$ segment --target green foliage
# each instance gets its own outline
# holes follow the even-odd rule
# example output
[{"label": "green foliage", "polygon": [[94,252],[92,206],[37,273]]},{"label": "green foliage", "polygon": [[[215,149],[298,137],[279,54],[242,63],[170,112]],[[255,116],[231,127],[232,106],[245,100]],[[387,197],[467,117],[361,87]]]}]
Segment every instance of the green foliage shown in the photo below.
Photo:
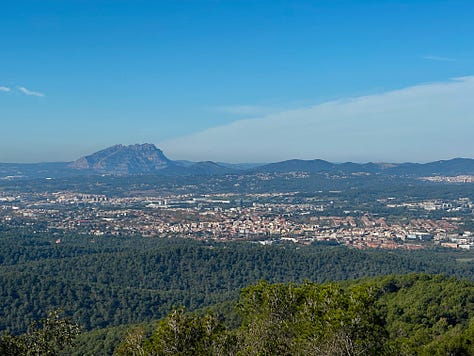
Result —
[{"label": "green foliage", "polygon": [[[263,281],[243,289],[237,304],[225,303],[198,313],[187,313],[184,308],[175,309],[156,324],[142,324],[126,330],[122,327],[87,333],[78,338],[79,328],[56,309],[39,322],[32,323],[26,333],[18,335],[4,333],[0,340],[0,355],[104,355],[112,353],[112,346],[119,344],[115,349],[116,355],[470,355],[474,354],[474,283],[440,275],[411,274],[362,279],[358,281],[319,284],[313,282],[273,284]],[[225,315],[218,315],[211,311],[219,311]],[[225,320],[227,315],[231,318],[231,323]],[[241,315],[235,319],[235,312]]]},{"label": "green foliage", "polygon": [[117,349],[115,353],[117,355],[133,355],[140,356],[146,354],[145,349],[143,345],[145,334],[143,327],[139,327],[132,328],[126,335],[122,343]]},{"label": "green foliage", "polygon": [[146,336],[150,336],[155,324],[156,323],[149,323],[145,324],[142,324],[135,326],[125,324],[123,325],[101,329],[97,329],[81,333],[74,341],[74,347],[70,349],[69,356],[83,356],[88,355],[92,356],[103,355],[112,355],[117,346],[121,344],[130,330],[139,327],[145,331]]},{"label": "green foliage", "polygon": [[261,282],[255,286],[247,287],[242,293],[240,301],[240,307],[243,314],[243,324],[240,332],[244,353],[272,355],[317,354],[333,355],[340,354],[353,355],[362,353],[369,354],[375,354],[381,351],[386,337],[381,320],[377,317],[374,305],[374,298],[370,291],[359,287],[344,289],[335,284],[327,284],[321,285],[307,282],[300,286],[296,286],[292,284],[278,284],[270,285],[265,282]]},{"label": "green foliage", "polygon": [[474,269],[472,263],[458,262],[458,258],[471,258],[473,253],[438,250],[408,252],[360,251],[343,247],[323,246],[301,246],[287,245],[263,246],[247,243],[207,243],[180,239],[140,238],[95,238],[92,243],[90,236],[64,235],[59,246],[54,243],[56,236],[38,235],[15,236],[11,233],[0,233],[0,305],[9,307],[1,310],[0,329],[16,333],[26,332],[27,320],[38,319],[43,311],[53,307],[63,308],[87,330],[127,324],[135,324],[158,319],[170,312],[174,305],[184,305],[189,311],[237,299],[239,289],[263,279],[273,283],[301,283],[305,280],[320,282],[358,278],[368,276],[421,271],[463,276],[474,279]]},{"label": "green foliage", "polygon": [[49,313],[47,317],[38,322],[33,322],[28,332],[19,336],[15,336],[8,334],[4,334],[0,341],[0,354],[8,356],[9,355],[15,356],[22,355],[61,355],[72,343],[79,333],[79,326],[68,319],[62,318],[59,310],[54,310]]},{"label": "green foliage", "polygon": [[305,283],[299,287],[293,284],[271,284],[261,282],[256,285],[248,287],[242,291],[238,307],[242,317],[242,324],[234,329],[227,329],[222,321],[211,314],[199,315],[185,313],[183,308],[175,310],[160,322],[151,338],[144,340],[142,331],[136,329],[131,331],[117,350],[118,355],[299,355],[314,354],[335,355],[378,354],[384,350],[384,342],[387,336],[382,324],[382,320],[377,317],[372,293],[366,289],[357,286],[350,289],[344,289],[335,284],[325,284]]},{"label": "green foliage", "polygon": [[391,276],[372,280],[367,284],[379,290],[376,305],[386,321],[386,328],[390,336],[390,344],[403,353],[407,354],[433,352],[433,350],[450,349],[466,349],[466,345],[474,340],[473,328],[470,323],[474,322],[474,283],[440,275],[411,274],[403,276]]},{"label": "green foliage", "polygon": [[146,354],[167,355],[203,355],[207,354],[218,355],[227,355],[232,353],[232,349],[236,347],[236,339],[226,332],[221,322],[213,314],[198,315],[185,313],[184,308],[176,309],[160,322],[150,340],[144,343],[144,348],[140,349],[139,342],[139,338],[135,337],[132,343],[128,337],[119,349],[118,354],[128,355],[137,354],[132,351],[138,349],[146,351]]},{"label": "green foliage", "polygon": [[466,281],[437,275],[412,274],[365,279],[354,282],[329,283],[321,284],[306,282],[298,285],[293,283],[273,284],[263,281],[243,289],[236,307],[241,316],[241,324],[235,327],[226,327],[224,321],[209,313],[200,315],[185,313],[184,309],[176,309],[159,323],[152,336],[147,338],[140,329],[131,330],[116,353],[123,355],[470,355],[474,354],[474,284]]},{"label": "green foliage", "polygon": [[464,328],[460,325],[451,328],[443,334],[440,335],[426,345],[419,347],[420,355],[428,356],[437,355],[435,356],[450,355],[474,355],[474,319],[471,319],[468,327]]},{"label": "green foliage", "polygon": [[[57,236],[17,234],[11,231],[0,233],[0,316],[0,329],[15,334],[28,332],[28,320],[39,319],[44,310],[57,307],[64,309],[88,331],[95,331],[80,336],[73,354],[108,354],[124,339],[125,331],[111,326],[136,324],[159,319],[167,315],[175,305],[181,305],[191,312],[208,306],[214,315],[226,314],[226,319],[220,321],[225,330],[237,330],[243,322],[244,314],[238,315],[234,307],[240,289],[264,279],[271,283],[295,283],[293,288],[303,288],[305,279],[317,282],[344,280],[370,276],[421,271],[474,278],[474,266],[471,262],[472,253],[439,249],[423,251],[391,251],[369,250],[363,251],[335,246],[297,246],[290,244],[264,246],[248,243],[208,243],[181,239],[113,238],[96,238],[92,243],[89,236],[65,235],[58,246],[54,242]],[[385,320],[391,347],[409,350],[420,350],[421,345],[429,345],[436,336],[459,330],[461,336],[469,322],[473,302],[470,282],[443,277],[415,276],[386,277],[363,283],[374,299],[379,317]],[[282,305],[293,305],[292,299],[276,287],[272,292],[289,299],[281,299]],[[286,322],[271,326],[285,331]],[[337,284],[342,289],[349,288],[347,284]],[[150,333],[145,326],[145,340]],[[452,343],[457,339],[453,336],[448,340]],[[224,339],[232,343],[226,333]],[[98,328],[111,328],[104,331]]]}]

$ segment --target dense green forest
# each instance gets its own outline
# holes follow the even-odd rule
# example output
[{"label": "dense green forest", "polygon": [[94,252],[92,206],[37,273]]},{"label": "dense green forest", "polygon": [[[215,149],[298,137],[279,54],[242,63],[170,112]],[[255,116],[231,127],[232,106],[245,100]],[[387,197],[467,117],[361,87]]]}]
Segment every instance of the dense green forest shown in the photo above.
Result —
[{"label": "dense green forest", "polygon": [[16,336],[7,333],[0,337],[0,351],[2,355],[97,355],[104,354],[127,355],[470,355],[474,354],[474,283],[463,279],[438,275],[418,274],[409,274],[365,278],[354,281],[316,283],[312,282],[272,284],[264,281],[242,288],[239,299],[231,303],[218,305],[191,313],[182,308],[176,308],[165,317],[156,322],[79,334],[78,325],[67,318],[60,318],[59,312],[53,311],[39,323],[32,324],[27,333]]},{"label": "dense green forest", "polygon": [[[145,322],[161,318],[179,305],[192,310],[236,299],[240,289],[264,279],[271,283],[300,283],[305,281],[320,282],[353,279],[361,277],[413,272],[440,273],[474,280],[473,253],[436,249],[409,252],[405,251],[359,250],[338,246],[303,246],[289,243],[266,246],[248,242],[207,242],[179,239],[144,238],[140,237],[118,238],[109,237],[93,238],[83,235],[60,235],[54,236],[33,234],[25,231],[3,231],[0,235],[0,302],[2,306],[0,313],[0,329],[15,333],[25,332],[30,320],[36,320],[44,316],[45,312],[54,308],[62,308],[68,316],[75,320],[86,330],[90,330],[126,324]],[[54,242],[61,237],[61,243]]]},{"label": "dense green forest", "polygon": [[259,283],[243,289],[236,309],[241,316],[241,323],[236,327],[227,327],[217,315],[210,313],[205,314],[185,313],[182,308],[175,310],[159,322],[150,336],[146,336],[145,329],[137,327],[130,330],[115,352],[120,355],[144,354],[151,355],[353,355],[474,355],[474,283],[460,279],[422,274],[410,274],[364,279],[354,282],[317,284],[312,282],[280,284]]}]

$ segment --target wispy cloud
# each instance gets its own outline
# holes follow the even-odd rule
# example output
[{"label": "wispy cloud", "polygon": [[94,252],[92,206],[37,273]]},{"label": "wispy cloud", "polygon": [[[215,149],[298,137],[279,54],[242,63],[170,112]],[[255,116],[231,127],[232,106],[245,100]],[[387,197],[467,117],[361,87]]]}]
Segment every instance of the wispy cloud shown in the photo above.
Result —
[{"label": "wispy cloud", "polygon": [[46,95],[40,92],[32,91],[24,87],[20,86],[16,88],[24,94],[30,96],[44,97]]},{"label": "wispy cloud", "polygon": [[310,159],[321,158],[333,161],[425,161],[464,156],[474,157],[474,148],[472,144],[474,108],[474,75],[438,83],[423,84],[373,95],[334,101],[303,108],[278,112],[252,119],[245,119],[160,143],[160,147],[174,158],[197,160],[208,160],[242,162],[265,162],[296,158]]},{"label": "wispy cloud", "polygon": [[457,60],[454,58],[440,56],[428,55],[423,55],[425,56],[421,56],[422,59],[435,61],[450,62],[454,62]]},{"label": "wispy cloud", "polygon": [[239,115],[250,116],[267,114],[273,112],[277,110],[275,107],[255,105],[231,105],[227,106],[217,106],[211,109],[220,112],[235,115]]},{"label": "wispy cloud", "polygon": [[10,92],[11,90],[9,87],[1,86],[0,87],[0,92]]}]

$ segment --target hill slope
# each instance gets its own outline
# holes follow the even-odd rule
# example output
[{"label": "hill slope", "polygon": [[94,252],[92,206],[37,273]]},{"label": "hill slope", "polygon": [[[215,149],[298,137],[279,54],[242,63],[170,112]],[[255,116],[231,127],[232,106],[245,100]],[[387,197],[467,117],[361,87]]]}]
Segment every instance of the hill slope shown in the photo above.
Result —
[{"label": "hill slope", "polygon": [[130,331],[116,352],[120,355],[130,354],[132,350],[139,350],[146,354],[170,355],[175,354],[190,355],[194,354],[259,355],[468,355],[474,354],[474,283],[448,277],[419,274],[411,274],[368,279],[349,283],[334,283],[270,284],[264,281],[243,289],[235,307],[241,316],[240,324],[235,327],[226,327],[220,318],[211,313],[202,315],[188,314],[181,309],[175,310],[159,323],[150,338],[144,337],[143,329],[139,328]]}]

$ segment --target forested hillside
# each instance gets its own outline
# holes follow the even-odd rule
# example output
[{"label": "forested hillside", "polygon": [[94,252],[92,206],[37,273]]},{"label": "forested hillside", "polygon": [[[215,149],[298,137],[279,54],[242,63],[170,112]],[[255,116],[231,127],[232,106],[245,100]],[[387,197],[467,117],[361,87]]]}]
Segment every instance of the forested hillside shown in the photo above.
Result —
[{"label": "forested hillside", "polygon": [[261,282],[243,289],[236,308],[242,319],[240,325],[234,328],[226,326],[219,317],[211,313],[202,315],[185,313],[182,309],[177,309],[160,321],[150,337],[146,337],[144,329],[139,327],[130,330],[116,351],[120,355],[142,354],[153,355],[390,355],[472,355],[474,351],[474,283],[448,277],[419,274],[368,279],[349,283],[334,283],[318,284],[311,282],[300,284],[272,284]]},{"label": "forested hillside", "polygon": [[188,312],[183,308],[176,308],[164,318],[156,322],[79,334],[80,330],[77,324],[67,318],[61,317],[59,311],[53,311],[40,321],[32,324],[27,333],[17,336],[6,333],[0,337],[0,353],[7,356],[23,354],[44,355],[214,355],[474,355],[474,283],[453,277],[422,274],[409,274],[367,278],[354,281],[329,282],[321,284],[308,281],[301,283],[281,283],[273,284],[263,281],[242,289],[238,301],[224,305],[216,305],[204,310]]},{"label": "forested hillside", "polygon": [[125,324],[145,322],[163,317],[176,306],[185,306],[189,311],[214,304],[236,299],[241,288],[265,279],[270,283],[289,282],[300,283],[306,281],[320,282],[351,279],[369,276],[414,272],[441,273],[474,279],[474,267],[471,261],[472,253],[443,250],[431,250],[407,252],[397,251],[366,250],[362,251],[338,246],[302,246],[289,243],[266,246],[248,242],[238,243],[203,242],[187,240],[132,237],[128,238],[93,238],[81,235],[45,236],[18,231],[5,231],[1,233],[0,256],[0,302],[2,306],[0,318],[0,329],[17,333],[26,331],[29,321],[43,317],[48,310],[60,307],[86,330]]}]

